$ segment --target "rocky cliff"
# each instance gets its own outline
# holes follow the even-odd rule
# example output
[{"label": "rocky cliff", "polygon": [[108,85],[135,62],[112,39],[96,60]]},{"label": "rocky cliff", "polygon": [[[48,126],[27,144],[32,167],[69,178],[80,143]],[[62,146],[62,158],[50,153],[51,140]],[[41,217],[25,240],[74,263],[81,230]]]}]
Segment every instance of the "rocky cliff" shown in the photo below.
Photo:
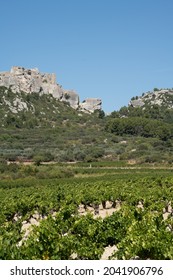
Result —
[{"label": "rocky cliff", "polygon": [[147,105],[151,106],[152,107],[153,105],[164,106],[168,108],[168,109],[172,109],[173,107],[173,89],[155,89],[152,91],[150,91],[142,94],[142,96],[139,96],[133,97],[129,103],[129,106],[136,107],[144,107]]},{"label": "rocky cliff", "polygon": [[100,110],[101,108],[102,103],[101,99],[95,98],[88,98],[81,103],[80,104],[80,109],[83,111],[87,111],[94,112],[96,110]]},{"label": "rocky cliff", "polygon": [[37,68],[31,69],[26,69],[22,67],[15,66],[11,68],[10,72],[0,72],[0,86],[4,86],[11,89],[14,93],[18,92],[33,93],[33,92],[41,94],[50,94],[58,100],[68,102],[72,108],[80,110],[86,112],[94,112],[95,109],[101,110],[101,100],[96,98],[90,98],[80,104],[79,95],[75,91],[69,90],[64,90],[56,81],[56,75],[47,73],[40,73]]}]

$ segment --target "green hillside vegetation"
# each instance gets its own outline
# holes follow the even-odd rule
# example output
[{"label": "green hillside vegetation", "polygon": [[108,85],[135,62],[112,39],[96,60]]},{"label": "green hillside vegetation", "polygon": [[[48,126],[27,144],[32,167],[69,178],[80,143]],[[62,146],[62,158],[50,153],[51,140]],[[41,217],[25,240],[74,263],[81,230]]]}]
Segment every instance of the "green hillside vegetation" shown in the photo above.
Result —
[{"label": "green hillside vegetation", "polygon": [[162,139],[160,140],[166,141],[172,138],[173,134],[173,126],[169,124],[157,120],[139,117],[130,117],[126,118],[116,118],[106,123],[106,130],[112,133],[114,133],[118,135],[125,135],[123,134],[138,136],[142,136],[148,138],[150,137],[155,138]]},{"label": "green hillside vegetation", "polygon": [[68,103],[59,101],[48,94],[39,95],[38,93],[27,94],[23,92],[14,94],[11,90],[4,87],[0,87],[0,157],[1,161],[5,160],[12,161],[33,161],[39,164],[45,161],[67,162],[120,161],[133,162],[142,163],[153,163],[172,164],[173,138],[173,127],[172,123],[173,117],[173,109],[168,108],[172,101],[172,96],[168,96],[163,106],[145,104],[145,108],[141,107],[135,108],[131,106],[123,107],[118,111],[112,112],[110,116],[105,116],[104,111],[96,111],[91,114],[85,113],[70,107]]},{"label": "green hillside vegetation", "polygon": [[[0,153],[1,157],[10,160],[30,160],[34,158],[39,158],[43,161],[48,161],[52,160],[61,161],[71,161],[89,159],[101,157],[103,156],[104,152],[102,145],[105,133],[104,128],[101,124],[102,112],[96,112],[91,115],[72,109],[68,104],[68,102],[61,102],[49,95],[40,95],[36,93],[29,94],[23,93],[14,93],[9,89],[1,87],[0,92],[1,96],[0,111]],[[21,103],[26,104],[25,107],[19,110],[19,106],[14,106],[14,102],[17,98]],[[93,144],[97,144],[97,147],[93,148]]]},{"label": "green hillside vegetation", "polygon": [[167,105],[163,104],[165,105],[161,106],[156,104],[152,106],[150,105],[146,105],[143,107],[134,107],[130,106],[126,107],[127,106],[122,107],[119,111],[116,111],[112,112],[110,116],[113,117],[117,118],[128,117],[140,117],[150,119],[154,119],[163,121],[167,123],[172,123],[173,121],[173,109],[169,109]]}]

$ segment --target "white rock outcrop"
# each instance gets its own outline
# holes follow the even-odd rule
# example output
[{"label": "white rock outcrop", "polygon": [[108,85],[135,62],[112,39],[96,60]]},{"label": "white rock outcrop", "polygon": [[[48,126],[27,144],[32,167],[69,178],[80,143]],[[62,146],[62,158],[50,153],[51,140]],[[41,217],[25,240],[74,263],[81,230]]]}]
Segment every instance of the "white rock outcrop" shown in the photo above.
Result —
[{"label": "white rock outcrop", "polygon": [[171,97],[173,94],[173,89],[155,89],[154,91],[150,91],[142,94],[142,96],[137,96],[136,98],[132,98],[128,105],[134,107],[142,107],[144,108],[146,104],[150,106],[156,105],[161,106],[167,106],[168,109],[172,109],[173,108],[172,97]]},{"label": "white rock outcrop", "polygon": [[94,112],[95,110],[99,110],[101,109],[101,105],[102,103],[101,99],[97,98],[87,98],[87,99],[83,101],[83,102],[79,104],[81,110],[84,111]]},{"label": "white rock outcrop", "polygon": [[88,99],[80,104],[79,95],[75,91],[69,90],[64,90],[60,85],[56,83],[56,75],[47,73],[40,73],[37,68],[30,69],[26,69],[23,67],[13,66],[9,72],[0,72],[0,86],[5,86],[3,87],[10,88],[15,93],[20,92],[31,93],[48,94],[52,94],[53,97],[61,101],[68,102],[71,107],[75,109],[78,109],[85,112],[93,112],[97,109],[101,109],[101,103],[102,103],[100,99],[92,98]]}]

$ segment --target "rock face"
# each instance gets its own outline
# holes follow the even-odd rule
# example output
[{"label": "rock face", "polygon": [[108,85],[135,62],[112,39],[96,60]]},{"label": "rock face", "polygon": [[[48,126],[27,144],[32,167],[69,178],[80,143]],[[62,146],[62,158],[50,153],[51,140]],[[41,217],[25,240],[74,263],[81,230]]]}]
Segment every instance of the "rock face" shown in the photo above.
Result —
[{"label": "rock face", "polygon": [[74,108],[74,109],[78,109],[79,107],[79,98],[78,94],[74,91],[72,91],[68,90],[70,91],[65,91],[63,95],[61,100],[67,102],[69,102],[70,106]]},{"label": "rock face", "polygon": [[22,91],[27,93],[36,92],[49,93],[53,94],[59,98],[61,97],[63,93],[61,89],[56,83],[56,78],[55,74],[40,74],[37,68],[31,69],[27,69],[20,67],[12,67],[10,72],[1,72],[0,75],[0,85],[3,86],[7,87],[7,88],[11,86],[12,91],[14,92],[18,92]]},{"label": "rock face", "polygon": [[11,89],[14,93],[22,91],[26,93],[31,93],[33,92],[41,94],[52,94],[53,97],[61,101],[68,102],[71,107],[81,110],[85,112],[92,112],[97,109],[101,109],[101,100],[93,98],[89,99],[82,103],[79,102],[79,97],[77,93],[73,91],[69,90],[64,90],[60,85],[56,83],[56,75],[47,73],[40,73],[37,68],[30,69],[26,69],[22,67],[12,67],[10,72],[0,72],[0,86],[4,86],[8,88],[11,87]]},{"label": "rock face", "polygon": [[81,103],[80,102],[80,107],[82,111],[86,111],[93,112],[96,110],[101,110],[101,106],[102,102],[101,99],[95,98],[89,98],[85,100]]},{"label": "rock face", "polygon": [[144,105],[145,103],[140,99],[136,100],[132,100],[130,101],[130,105],[133,107],[140,107]]},{"label": "rock face", "polygon": [[150,91],[142,94],[142,96],[139,96],[135,98],[132,98],[128,105],[134,107],[145,107],[145,105],[153,106],[154,105],[165,106],[169,109],[173,108],[173,89],[157,89],[159,90]]}]

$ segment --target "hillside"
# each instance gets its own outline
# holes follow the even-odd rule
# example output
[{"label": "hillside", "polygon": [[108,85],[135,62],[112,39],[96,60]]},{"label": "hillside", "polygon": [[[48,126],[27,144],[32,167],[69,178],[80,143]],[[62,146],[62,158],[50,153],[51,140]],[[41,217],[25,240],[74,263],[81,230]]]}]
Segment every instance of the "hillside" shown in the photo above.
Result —
[{"label": "hillside", "polygon": [[164,107],[168,109],[173,109],[173,89],[162,89],[154,88],[154,90],[142,94],[142,96],[140,96],[132,97],[131,101],[129,102],[129,106],[135,107],[139,107],[146,108],[146,106],[152,106],[150,107],[157,105],[161,107]]},{"label": "hillside", "polygon": [[[58,100],[51,95],[45,94],[40,95],[37,93],[15,93],[4,87],[0,87],[0,149],[1,157],[4,157],[10,160],[18,158],[31,159],[35,155],[39,155],[48,160],[52,160],[55,158],[61,161],[83,159],[83,153],[81,153],[81,146],[85,144],[91,146],[96,140],[94,135],[104,137],[104,133],[101,132],[102,129],[100,124],[101,120],[99,117],[101,111],[97,111],[90,115],[72,108],[67,102],[63,102]],[[74,158],[71,151],[77,154],[77,158]],[[96,149],[90,153],[92,154],[97,153],[97,149]],[[58,153],[58,159],[55,157]]]},{"label": "hillside", "polygon": [[[79,96],[75,91],[71,90],[67,90],[63,89],[61,85],[56,82],[56,75],[53,73],[42,73],[36,68],[30,69],[26,69],[23,67],[13,66],[9,72],[0,72],[0,86],[5,87],[10,90],[14,93],[23,93],[27,94],[36,93],[40,96],[44,94],[49,95],[60,101],[67,102],[72,108],[89,113],[93,112],[98,109],[100,110],[102,102],[99,98],[88,98],[81,103]],[[18,110],[27,109],[27,104],[18,98],[14,98],[13,103],[11,107],[15,106],[15,111]]]},{"label": "hillside", "polygon": [[124,117],[139,116],[148,118],[164,120],[166,122],[171,123],[173,119],[172,120],[173,112],[173,89],[158,89],[156,88],[152,91],[151,91],[144,93],[140,96],[132,97],[128,105],[123,107],[118,111],[114,111],[111,115],[115,117]]},{"label": "hillside", "polygon": [[[133,97],[129,103],[128,107],[122,107],[119,111],[115,111],[106,117],[100,106],[94,107],[99,99],[91,99],[83,102],[83,109],[80,103],[75,107],[70,96],[55,82],[55,77],[47,74],[42,75],[37,72],[36,81],[32,79],[32,83],[35,87],[36,92],[31,92],[31,80],[29,80],[30,88],[26,82],[30,73],[25,74],[26,69],[13,69],[13,72],[20,70],[16,75],[0,74],[1,80],[0,84],[5,86],[0,86],[0,156],[1,160],[5,160],[38,161],[56,161],[61,162],[72,161],[70,162],[81,161],[89,162],[98,161],[125,161],[128,163],[153,163],[172,164],[173,138],[173,90],[160,90],[156,89],[152,92],[145,93],[138,97]],[[57,95],[49,92],[52,87],[57,90],[62,89],[62,98],[57,98]],[[46,77],[53,82],[43,89],[42,86]],[[41,88],[38,89],[38,83]]]}]

